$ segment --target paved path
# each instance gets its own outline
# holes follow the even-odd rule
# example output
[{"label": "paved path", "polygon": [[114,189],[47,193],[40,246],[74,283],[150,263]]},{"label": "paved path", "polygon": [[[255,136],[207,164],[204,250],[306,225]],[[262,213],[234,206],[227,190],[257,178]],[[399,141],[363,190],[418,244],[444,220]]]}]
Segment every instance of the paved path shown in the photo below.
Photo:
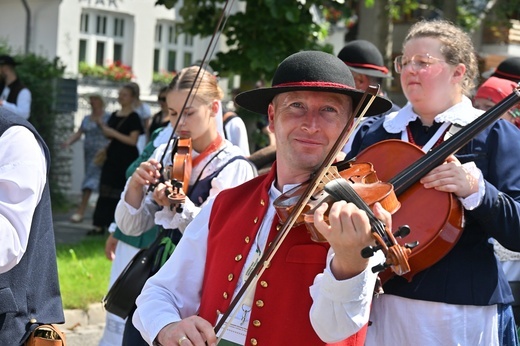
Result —
[{"label": "paved path", "polygon": [[[89,306],[87,311],[77,309],[65,310],[65,325],[60,325],[61,329],[65,332],[68,346],[97,346],[102,335],[105,321],[105,313],[100,302]],[[67,244],[71,244],[79,242],[86,237],[86,233],[92,228],[92,220],[93,206],[91,202],[82,223],[73,223],[69,221],[70,216],[73,214],[74,210],[64,213],[54,213],[53,218],[56,243]]]}]

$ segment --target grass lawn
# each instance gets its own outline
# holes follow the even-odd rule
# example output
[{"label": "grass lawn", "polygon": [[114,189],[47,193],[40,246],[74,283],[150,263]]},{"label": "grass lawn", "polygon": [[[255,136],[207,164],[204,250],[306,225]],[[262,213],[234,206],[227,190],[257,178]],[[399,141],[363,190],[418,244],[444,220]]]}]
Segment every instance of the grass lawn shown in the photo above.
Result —
[{"label": "grass lawn", "polygon": [[93,237],[76,244],[59,244],[57,247],[57,259],[60,284],[62,298],[65,309],[86,309],[90,304],[100,302],[107,291],[111,265],[110,261],[106,259],[104,252],[105,241],[105,237]]}]

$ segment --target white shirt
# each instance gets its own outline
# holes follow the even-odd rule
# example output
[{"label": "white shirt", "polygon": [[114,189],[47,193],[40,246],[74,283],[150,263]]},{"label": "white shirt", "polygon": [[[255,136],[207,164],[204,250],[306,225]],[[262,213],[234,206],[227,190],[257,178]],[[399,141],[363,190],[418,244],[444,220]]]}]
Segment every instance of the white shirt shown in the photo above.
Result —
[{"label": "white shirt", "polygon": [[11,112],[22,117],[27,120],[30,116],[31,104],[31,93],[29,89],[23,88],[19,93],[17,97],[17,104],[7,102],[6,100],[9,94],[10,90],[8,86],[5,86],[1,96],[0,94],[0,99],[3,100],[2,107]]},{"label": "white shirt", "polygon": [[0,138],[0,274],[8,271],[19,263],[26,250],[33,216],[36,206],[40,202],[46,182],[46,161],[42,148],[30,130],[22,126],[11,126]]},{"label": "white shirt", "polygon": [[[168,324],[196,314],[200,305],[200,293],[202,288],[207,250],[208,224],[213,202],[212,199],[190,224],[185,231],[183,237],[170,258],[157,274],[151,277],[147,282],[136,302],[137,306],[133,319],[134,324],[150,345],[161,329]],[[316,332],[324,340],[329,342],[342,340],[358,331],[368,320],[371,302],[376,276],[368,269],[351,279],[340,281],[336,280],[330,271],[329,264],[333,254],[329,250],[327,268],[315,278],[314,283],[309,289],[314,302],[310,312],[311,321]],[[273,200],[281,194],[273,185],[270,190],[270,206],[259,230],[259,234],[251,248],[254,253],[258,243],[263,245],[269,232],[272,221],[276,214],[273,205]],[[368,268],[382,261],[382,255],[379,251],[370,261]],[[254,256],[248,255],[243,268],[248,268]],[[241,288],[238,284],[234,294]]]},{"label": "white shirt", "polygon": [[[152,194],[148,193],[137,210],[124,201],[128,187],[125,187],[115,211],[115,221],[124,234],[135,236],[150,228],[156,224],[168,229],[178,228],[182,232],[199,212],[201,208],[196,206],[188,197],[184,203],[182,213],[177,213],[167,208],[160,209],[158,205],[154,203]],[[209,196],[202,206],[224,189],[236,186],[254,177],[255,173],[250,163],[242,159],[238,159],[228,164],[217,176],[212,179]],[[200,162],[197,166],[193,167],[190,178],[190,185],[194,183],[201,173],[200,180],[215,172],[233,157],[242,155],[239,148],[225,140],[216,152],[209,155]],[[160,161],[167,144],[163,144],[154,151],[151,157]],[[171,144],[166,155],[168,165],[171,161]],[[199,153],[193,152],[193,158],[197,157]],[[145,193],[148,187],[142,188]],[[224,149],[214,157],[220,149]]]}]

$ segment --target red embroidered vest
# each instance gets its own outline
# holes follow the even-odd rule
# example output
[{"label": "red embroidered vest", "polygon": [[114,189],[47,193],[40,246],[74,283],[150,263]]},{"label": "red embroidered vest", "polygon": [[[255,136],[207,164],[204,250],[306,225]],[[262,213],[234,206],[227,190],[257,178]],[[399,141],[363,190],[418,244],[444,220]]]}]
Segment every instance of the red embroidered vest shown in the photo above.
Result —
[{"label": "red embroidered vest", "polygon": [[[291,230],[275,255],[269,268],[264,271],[256,286],[245,345],[326,345],[315,333],[310,322],[309,313],[312,301],[309,291],[316,275],[324,270],[329,245],[312,242],[304,225]],[[268,191],[274,179],[275,164],[268,175],[258,177],[235,188],[222,191],[214,202],[209,222],[208,252],[206,262],[199,315],[215,325],[219,312],[226,312],[230,302],[243,266],[269,204]],[[336,345],[362,346],[365,340],[366,325],[361,331]],[[268,244],[273,240],[277,231],[278,220],[276,216],[269,236]]]}]

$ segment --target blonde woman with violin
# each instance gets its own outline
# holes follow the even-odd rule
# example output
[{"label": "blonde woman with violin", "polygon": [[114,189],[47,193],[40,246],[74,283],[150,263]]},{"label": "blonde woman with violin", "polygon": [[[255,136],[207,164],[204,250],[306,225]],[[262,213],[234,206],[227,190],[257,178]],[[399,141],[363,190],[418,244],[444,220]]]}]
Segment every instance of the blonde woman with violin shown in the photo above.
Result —
[{"label": "blonde woman with violin", "polygon": [[[173,170],[181,170],[185,179],[188,175],[188,186],[182,186],[182,192],[186,192],[185,200],[180,203],[172,202],[168,196],[172,191],[172,186],[169,180],[162,182],[161,177],[164,169],[171,165],[172,144],[164,144],[158,147],[149,160],[140,164],[129,179],[116,210],[115,221],[123,233],[135,236],[157,224],[164,229],[177,229],[179,238],[181,234],[205,204],[216,196],[222,190],[239,185],[255,176],[256,172],[253,166],[242,154],[241,150],[222,137],[217,128],[217,117],[222,115],[221,111],[223,94],[214,75],[195,66],[184,69],[175,77],[169,86],[166,96],[172,122],[176,122],[175,134],[182,139],[191,139],[192,153],[192,169],[172,166]],[[146,344],[141,338],[139,333],[131,328],[131,323],[127,323],[123,340],[123,345],[133,345]],[[148,193],[150,185],[156,185],[153,192]],[[180,155],[181,146],[175,155]],[[195,86],[190,94],[190,88]]]},{"label": "blonde woman with violin", "polygon": [[[369,129],[361,130],[354,140],[350,156],[363,161],[371,150],[379,150],[373,155],[376,172],[382,180],[385,173],[385,165],[376,166],[375,161],[386,158],[395,161],[403,161],[412,151],[384,150],[392,143],[421,152],[423,156],[432,157],[437,148],[450,148],[454,138],[463,138],[462,148],[449,152],[434,167],[428,168],[416,183],[417,189],[408,196],[401,195],[401,208],[394,216],[394,223],[401,213],[403,220],[417,223],[417,227],[411,226],[410,241],[421,236],[425,228],[442,218],[440,204],[430,197],[435,196],[452,198],[461,213],[456,217],[457,237],[446,236],[446,253],[409,278],[392,277],[383,285],[384,293],[373,300],[366,345],[517,345],[518,341],[511,307],[512,295],[505,276],[495,257],[490,239],[494,238],[513,251],[520,251],[520,168],[517,155],[520,151],[520,133],[514,125],[500,117],[503,111],[482,115],[482,111],[476,109],[469,98],[478,72],[476,55],[470,37],[458,27],[446,21],[421,21],[411,27],[404,41],[402,54],[395,59],[395,68],[400,77],[402,87],[408,102],[404,108],[376,121]],[[488,121],[476,135],[466,131],[475,119]],[[405,202],[419,192],[417,201],[423,206],[419,211]],[[443,247],[437,242],[429,254]],[[413,251],[409,261],[413,267]],[[394,138],[395,142],[383,141]],[[345,286],[345,290],[354,288]]]}]

